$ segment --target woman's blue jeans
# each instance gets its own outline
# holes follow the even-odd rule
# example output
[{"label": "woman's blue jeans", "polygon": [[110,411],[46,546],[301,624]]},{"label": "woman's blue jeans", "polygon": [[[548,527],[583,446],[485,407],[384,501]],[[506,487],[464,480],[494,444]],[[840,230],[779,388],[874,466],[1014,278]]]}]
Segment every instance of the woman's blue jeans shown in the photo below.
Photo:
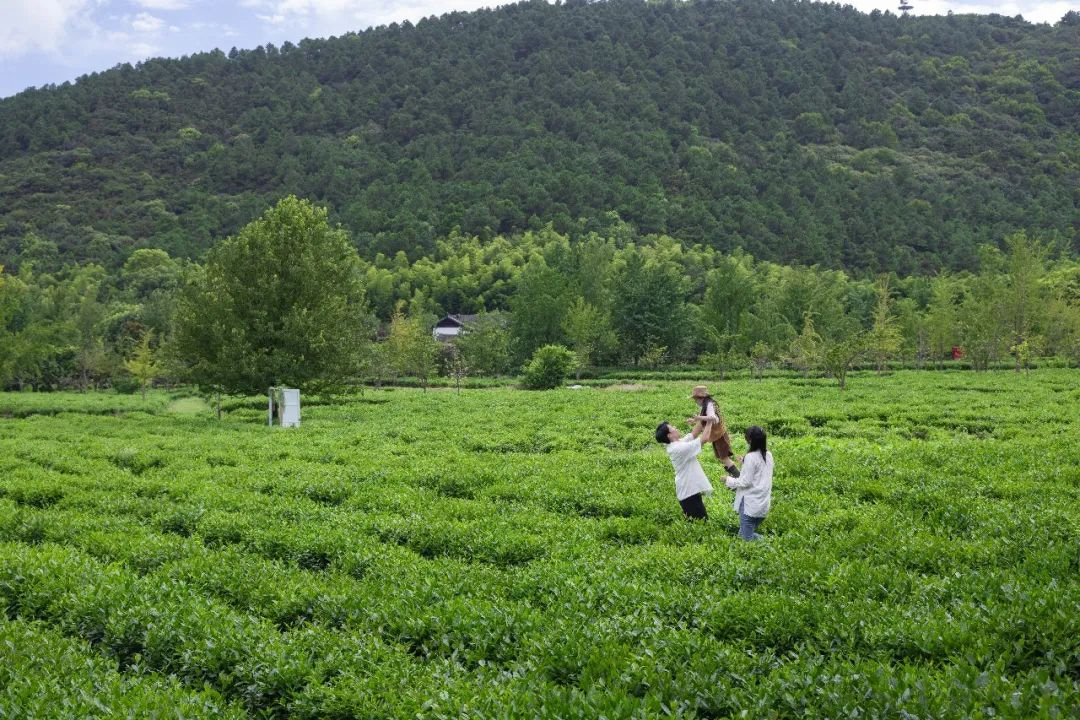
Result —
[{"label": "woman's blue jeans", "polygon": [[753,541],[760,540],[761,536],[756,531],[758,527],[763,521],[765,517],[755,517],[747,515],[742,511],[746,501],[742,500],[739,506],[739,519],[740,523],[739,534],[740,538],[747,541]]}]

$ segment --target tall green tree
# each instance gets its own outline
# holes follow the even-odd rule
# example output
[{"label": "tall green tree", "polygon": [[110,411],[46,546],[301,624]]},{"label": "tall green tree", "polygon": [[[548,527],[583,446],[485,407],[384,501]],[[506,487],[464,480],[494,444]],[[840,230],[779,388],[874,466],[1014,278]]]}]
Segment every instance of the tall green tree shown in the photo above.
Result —
[{"label": "tall green tree", "polygon": [[1016,371],[1020,371],[1030,357],[1042,344],[1042,338],[1037,335],[1043,324],[1048,297],[1040,282],[1044,274],[1045,250],[1038,241],[1028,237],[1025,232],[1017,232],[1007,238],[1008,257],[1006,266],[1007,280],[1002,299],[1009,351],[1014,357]]},{"label": "tall green tree", "polygon": [[787,352],[784,356],[784,361],[803,373],[804,377],[821,364],[823,351],[822,346],[822,339],[815,329],[812,314],[808,311],[804,316],[803,325],[799,335],[792,341]]},{"label": "tall green tree", "polygon": [[931,298],[926,317],[929,350],[939,368],[952,349],[960,343],[959,332],[958,289],[956,280],[948,274],[942,274],[933,279],[931,290]]},{"label": "tall green tree", "polygon": [[567,310],[564,320],[564,331],[577,358],[576,369],[576,377],[580,380],[581,370],[593,365],[599,353],[616,342],[615,337],[610,325],[610,320],[607,313],[589,303],[582,297],[577,297]]},{"label": "tall green tree", "polygon": [[838,340],[829,341],[823,346],[822,361],[823,367],[828,374],[837,380],[839,389],[843,391],[846,387],[847,376],[856,363],[866,350],[866,340],[864,334],[860,333]]},{"label": "tall green tree", "polygon": [[806,312],[813,313],[816,329],[823,337],[831,339],[844,337],[852,333],[856,328],[854,319],[845,311],[845,293],[850,283],[845,273],[821,270],[815,267],[788,267],[780,269],[778,281],[768,291],[776,296],[776,307],[791,336],[801,327]]},{"label": "tall green tree", "polygon": [[384,344],[390,363],[396,374],[413,376],[420,380],[422,386],[426,392],[428,381],[435,367],[440,345],[428,330],[427,323],[419,316],[406,317],[399,309],[390,322],[389,334]]},{"label": "tall green tree", "polygon": [[520,362],[531,357],[539,347],[549,344],[561,344],[565,341],[563,322],[572,294],[565,275],[552,268],[541,258],[534,258],[519,276],[516,291],[510,302],[511,314],[510,329],[514,344],[513,351],[516,359]]},{"label": "tall green tree", "polygon": [[19,319],[27,292],[26,284],[18,278],[5,273],[3,265],[0,265],[0,387],[6,386],[14,377],[17,358],[17,336],[21,329]]},{"label": "tall green tree", "polygon": [[59,358],[66,356],[70,360],[74,353],[70,347],[70,330],[67,322],[57,322],[50,295],[42,288],[30,265],[24,265],[18,275],[6,274],[0,267],[0,387],[14,387],[21,390],[28,384],[49,385],[45,378],[52,374],[51,380],[56,380],[55,370]]},{"label": "tall green tree", "polygon": [[189,274],[179,299],[171,350],[189,380],[207,389],[235,393],[259,392],[270,386],[286,385],[315,390],[340,387],[352,381],[362,366],[372,327],[366,307],[357,254],[344,231],[329,226],[326,210],[290,195],[210,251],[204,266]]},{"label": "tall green tree", "polygon": [[772,338],[752,338],[750,332],[750,315],[760,300],[758,281],[751,264],[751,259],[742,252],[719,260],[717,267],[708,273],[702,307],[703,321],[715,331],[715,351],[726,352],[732,350],[747,352],[755,339],[768,340]]},{"label": "tall green tree", "polygon": [[884,372],[887,361],[898,353],[901,347],[902,337],[896,318],[893,314],[892,310],[894,302],[890,294],[889,277],[884,275],[879,278],[876,287],[876,301],[873,313],[872,325],[866,337],[866,347],[874,359],[876,371],[879,375]]},{"label": "tall green tree", "polygon": [[619,339],[624,356],[635,365],[648,355],[655,354],[659,348],[675,349],[685,340],[682,336],[684,328],[683,317],[684,296],[682,274],[670,263],[646,259],[640,251],[633,248],[624,253],[614,272],[612,296],[612,326]]},{"label": "tall green tree", "polygon": [[967,293],[960,307],[959,320],[964,350],[976,370],[984,370],[1000,356],[1004,347],[1007,328],[1003,320],[1005,316],[1005,295],[1003,285],[1003,259],[998,249],[984,245],[980,250],[980,271],[970,282]]},{"label": "tall green tree", "polygon": [[510,337],[507,320],[503,314],[489,313],[481,313],[474,322],[465,326],[460,334],[454,341],[456,348],[471,372],[483,375],[496,376],[508,372],[510,368]]},{"label": "tall green tree", "polygon": [[69,333],[70,341],[75,348],[75,354],[79,387],[85,390],[111,374],[112,365],[100,334],[100,326],[107,313],[106,303],[102,302],[103,287],[105,283],[105,269],[98,265],[86,265],[76,269],[66,281],[57,286],[57,296],[61,311],[68,320],[70,327]]},{"label": "tall green tree", "polygon": [[1045,291],[1050,296],[1046,312],[1046,333],[1047,349],[1058,356],[1068,359],[1075,363],[1080,363],[1080,263],[1072,262],[1062,262],[1044,278]]},{"label": "tall green tree", "polygon": [[179,283],[181,278],[181,267],[165,250],[153,248],[139,248],[132,253],[122,267],[119,275],[124,287],[137,299],[145,299],[158,291],[174,289]]},{"label": "tall green tree", "polygon": [[900,350],[901,357],[913,361],[916,368],[921,369],[925,366],[929,353],[929,327],[926,313],[920,309],[917,301],[909,296],[898,300],[895,304],[897,323],[902,339]]},{"label": "tall green tree", "polygon": [[153,340],[153,332],[146,332],[132,356],[124,362],[124,366],[138,382],[142,397],[145,401],[147,390],[155,379],[159,377],[162,371],[161,363],[157,361],[156,348],[152,346]]}]

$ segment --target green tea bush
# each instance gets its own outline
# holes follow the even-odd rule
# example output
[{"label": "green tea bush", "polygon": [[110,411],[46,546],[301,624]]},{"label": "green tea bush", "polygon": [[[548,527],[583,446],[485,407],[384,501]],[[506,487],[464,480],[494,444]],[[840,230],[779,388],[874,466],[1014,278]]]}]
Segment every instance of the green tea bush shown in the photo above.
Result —
[{"label": "green tea bush", "polygon": [[776,460],[772,509],[762,528],[764,543],[742,543],[716,460],[701,457],[715,488],[708,523],[685,523],[674,499],[670,463],[651,435],[659,420],[678,421],[693,410],[686,397],[696,378],[544,394],[502,388],[461,393],[396,389],[311,406],[299,430],[267,430],[257,399],[238,399],[223,419],[173,413],[153,394],[142,410],[115,393],[17,397],[20,415],[0,422],[0,716],[108,716],[139,717],[402,718],[471,717],[1072,717],[1080,703],[1080,554],[1076,550],[1080,388],[1073,370],[1037,370],[1027,374],[863,374],[841,395],[827,382],[782,376],[712,382],[740,454],[743,427],[764,425]]},{"label": "green tea bush", "polygon": [[228,701],[212,688],[187,688],[176,679],[135,668],[133,673],[122,673],[116,664],[97,654],[87,642],[65,637],[42,623],[0,619],[0,647],[4,647],[4,662],[0,664],[0,717],[76,720],[92,717],[144,718],[161,716],[165,708],[174,717],[240,720],[248,716],[239,705]]}]

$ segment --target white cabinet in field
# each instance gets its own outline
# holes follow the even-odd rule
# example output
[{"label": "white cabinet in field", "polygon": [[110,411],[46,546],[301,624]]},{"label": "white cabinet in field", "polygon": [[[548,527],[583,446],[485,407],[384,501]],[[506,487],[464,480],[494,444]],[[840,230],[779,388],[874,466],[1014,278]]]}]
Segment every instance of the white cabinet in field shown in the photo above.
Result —
[{"label": "white cabinet in field", "polygon": [[292,388],[270,388],[268,411],[268,425],[272,425],[276,408],[279,424],[283,427],[300,427],[300,390]]},{"label": "white cabinet in field", "polygon": [[300,391],[297,389],[282,389],[283,401],[280,407],[280,423],[282,427],[298,427],[300,424]]}]

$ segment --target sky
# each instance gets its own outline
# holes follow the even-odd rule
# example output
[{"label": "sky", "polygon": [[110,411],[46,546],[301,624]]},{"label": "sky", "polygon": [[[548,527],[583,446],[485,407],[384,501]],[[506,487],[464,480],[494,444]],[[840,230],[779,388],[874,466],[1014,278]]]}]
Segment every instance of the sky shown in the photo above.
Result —
[{"label": "sky", "polygon": [[[457,10],[471,10],[503,4],[502,0],[0,0],[0,99],[28,88],[74,80],[79,76],[108,69],[120,63],[141,61],[153,57],[177,57],[218,48],[226,52],[233,47],[244,49],[271,42],[278,45],[287,40],[295,43],[306,37],[326,37],[406,20],[413,21]],[[912,0],[914,14],[964,13],[1021,15],[1030,22],[1056,23],[1068,10],[1080,10],[1080,0]],[[847,0],[864,13],[875,9],[896,11],[899,0]]]}]

